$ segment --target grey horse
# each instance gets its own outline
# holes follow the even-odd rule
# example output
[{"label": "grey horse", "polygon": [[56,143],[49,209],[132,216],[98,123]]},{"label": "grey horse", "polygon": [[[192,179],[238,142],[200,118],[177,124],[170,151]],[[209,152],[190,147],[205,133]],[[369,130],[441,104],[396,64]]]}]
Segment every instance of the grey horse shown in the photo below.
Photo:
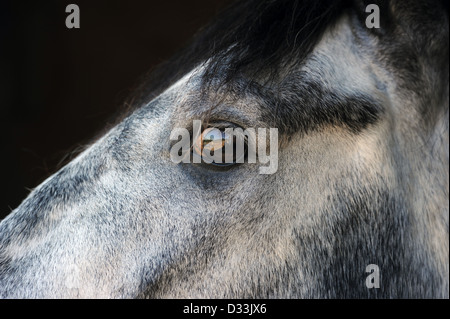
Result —
[{"label": "grey horse", "polygon": [[[87,146],[78,156],[32,191],[27,198],[0,223],[0,297],[7,298],[449,298],[449,42],[448,3],[428,0],[342,1],[251,0],[234,3],[194,38],[192,44],[143,81],[133,96],[133,107],[117,124]],[[209,163],[173,162],[170,155],[174,142],[170,133],[179,128],[192,133],[194,120],[201,121],[203,128],[276,128],[278,165],[274,174],[260,174],[261,163]],[[203,142],[192,139],[190,153]],[[366,10],[373,3],[379,12]],[[367,22],[379,19],[379,27]]]}]

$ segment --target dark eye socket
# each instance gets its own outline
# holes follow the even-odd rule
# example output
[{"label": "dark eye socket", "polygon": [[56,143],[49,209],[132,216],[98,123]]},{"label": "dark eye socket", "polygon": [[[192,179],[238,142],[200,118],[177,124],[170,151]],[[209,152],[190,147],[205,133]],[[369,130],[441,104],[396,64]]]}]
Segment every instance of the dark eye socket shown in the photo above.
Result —
[{"label": "dark eye socket", "polygon": [[[219,167],[225,167],[242,163],[247,151],[247,142],[245,138],[235,134],[232,127],[224,128],[220,128],[212,126],[205,129],[195,141],[193,141],[192,148],[193,156],[201,157],[203,163]],[[244,144],[239,147],[237,142],[241,142]]]}]

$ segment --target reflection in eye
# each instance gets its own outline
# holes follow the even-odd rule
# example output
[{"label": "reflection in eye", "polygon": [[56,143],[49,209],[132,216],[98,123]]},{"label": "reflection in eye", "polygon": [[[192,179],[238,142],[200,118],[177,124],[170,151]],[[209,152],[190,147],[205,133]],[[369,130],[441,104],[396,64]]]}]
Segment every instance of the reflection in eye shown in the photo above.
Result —
[{"label": "reflection in eye", "polygon": [[216,128],[209,128],[204,130],[201,135],[193,145],[195,152],[200,155],[202,154],[203,150],[210,152],[212,152],[222,148],[224,148],[226,141],[226,137],[225,133]]},{"label": "reflection in eye", "polygon": [[193,144],[193,152],[194,156],[201,157],[205,163],[220,166],[226,166],[235,164],[235,138],[233,134],[229,134],[225,131],[217,128],[206,128]]}]

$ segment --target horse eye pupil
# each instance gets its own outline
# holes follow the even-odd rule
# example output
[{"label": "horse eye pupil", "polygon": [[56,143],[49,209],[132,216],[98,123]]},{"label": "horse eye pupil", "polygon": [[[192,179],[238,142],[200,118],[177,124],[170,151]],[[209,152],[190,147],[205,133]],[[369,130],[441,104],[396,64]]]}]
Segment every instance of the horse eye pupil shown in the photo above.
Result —
[{"label": "horse eye pupil", "polygon": [[[235,164],[235,153],[234,155],[235,147],[235,139],[232,134],[231,136],[224,131],[216,128],[206,128],[194,143],[193,146],[193,151],[196,156],[200,156],[204,155],[204,150],[209,154],[218,150],[222,149],[222,162],[216,163],[214,160],[211,164],[218,166],[226,166]],[[226,162],[227,158],[225,152],[225,145],[232,145],[233,155],[233,162]]]},{"label": "horse eye pupil", "polygon": [[222,148],[224,145],[224,140],[223,133],[214,131],[210,133],[212,134],[206,135],[210,132],[205,132],[201,135],[205,135],[204,136],[202,144],[202,152],[204,148],[205,149],[209,151],[213,151]]}]

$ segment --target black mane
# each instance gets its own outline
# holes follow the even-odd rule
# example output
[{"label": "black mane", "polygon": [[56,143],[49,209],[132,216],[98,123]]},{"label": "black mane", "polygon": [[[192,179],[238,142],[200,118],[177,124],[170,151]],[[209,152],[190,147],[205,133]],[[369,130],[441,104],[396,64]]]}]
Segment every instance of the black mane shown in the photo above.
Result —
[{"label": "black mane", "polygon": [[273,77],[280,66],[292,60],[301,61],[310,53],[328,26],[336,20],[348,5],[346,0],[242,0],[234,3],[220,14],[212,23],[201,30],[194,38],[193,42],[172,59],[151,73],[150,77],[138,88],[138,94],[134,96],[135,102],[139,102],[156,96],[176,80],[202,62],[210,59],[204,77],[204,84],[208,85],[219,73],[221,83],[226,84],[240,74],[247,73],[247,77],[258,77],[264,72],[265,77]]}]

